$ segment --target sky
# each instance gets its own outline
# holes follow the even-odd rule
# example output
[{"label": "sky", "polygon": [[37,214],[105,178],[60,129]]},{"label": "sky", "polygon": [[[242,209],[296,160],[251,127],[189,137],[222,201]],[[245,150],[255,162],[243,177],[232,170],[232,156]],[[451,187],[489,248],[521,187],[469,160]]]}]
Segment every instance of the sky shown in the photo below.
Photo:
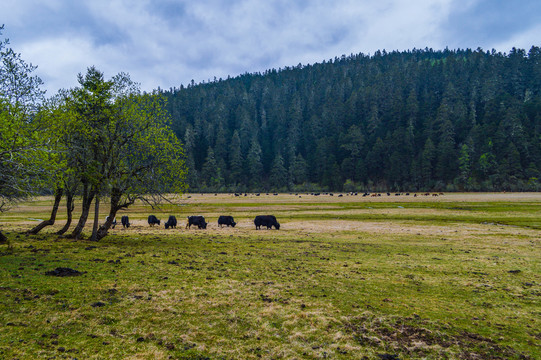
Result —
[{"label": "sky", "polygon": [[2,0],[0,23],[4,28],[0,39],[8,38],[12,47],[25,61],[38,66],[35,72],[44,82],[44,88],[50,97],[60,90],[77,86],[77,74],[86,72],[87,67],[96,66],[108,79],[120,72],[129,73],[132,80],[140,83],[142,90],[167,89],[192,82],[200,82],[291,66],[311,64],[350,54],[373,54],[376,50],[445,49],[470,48],[508,52],[514,47],[529,50],[532,45],[541,47],[541,1],[535,0],[157,0]]}]

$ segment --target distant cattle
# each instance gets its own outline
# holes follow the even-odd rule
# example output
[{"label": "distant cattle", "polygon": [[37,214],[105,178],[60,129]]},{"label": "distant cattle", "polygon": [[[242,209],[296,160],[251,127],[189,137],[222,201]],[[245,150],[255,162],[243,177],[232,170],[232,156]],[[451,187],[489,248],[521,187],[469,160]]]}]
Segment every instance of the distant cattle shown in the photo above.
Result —
[{"label": "distant cattle", "polygon": [[130,224],[129,221],[129,217],[127,216],[122,216],[121,219],[122,226],[125,228],[129,228]]},{"label": "distant cattle", "polygon": [[176,228],[177,224],[177,220],[175,216],[171,215],[170,215],[167,222],[163,225],[165,225],[165,229],[168,229],[170,227],[172,228]]},{"label": "distant cattle", "polygon": [[271,229],[273,225],[277,230],[280,229],[280,225],[277,221],[276,217],[272,215],[259,215],[254,219],[254,223],[255,225],[257,230],[261,228],[261,226],[266,226],[268,230],[269,229]]},{"label": "distant cattle", "polygon": [[190,216],[186,219],[188,219],[188,224],[187,222],[186,228],[191,228],[191,224],[192,225],[198,226],[199,229],[206,229],[207,227],[207,222],[206,222],[204,217],[202,216]]},{"label": "distant cattle", "polygon": [[235,227],[236,223],[234,220],[235,219],[231,216],[225,216],[221,215],[223,216],[219,216],[218,220],[218,224],[221,228],[224,224],[225,225],[228,227],[230,226]]},{"label": "distant cattle", "polygon": [[160,223],[162,222],[153,215],[149,215],[148,220],[148,224],[151,226],[158,225],[162,224]]},{"label": "distant cattle", "polygon": [[[117,223],[116,218],[114,218],[112,222],[111,228],[114,229]],[[109,220],[109,216],[106,216],[105,221],[107,222]]]}]

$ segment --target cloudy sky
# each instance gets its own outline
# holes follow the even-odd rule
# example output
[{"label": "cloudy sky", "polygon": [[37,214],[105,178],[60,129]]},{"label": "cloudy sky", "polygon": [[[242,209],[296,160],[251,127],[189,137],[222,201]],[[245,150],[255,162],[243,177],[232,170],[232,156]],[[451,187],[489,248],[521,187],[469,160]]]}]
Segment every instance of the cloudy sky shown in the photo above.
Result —
[{"label": "cloudy sky", "polygon": [[36,74],[44,80],[49,96],[59,89],[76,86],[76,76],[93,64],[109,78],[119,72],[126,72],[148,92],[159,87],[166,89],[188,83],[193,79],[198,82],[280,67],[319,62],[339,56],[359,53],[372,54],[379,49],[402,50],[427,47],[436,49],[477,48],[507,52],[513,47],[529,50],[532,45],[541,46],[541,1],[537,0],[191,0],[2,0],[0,23],[6,25],[0,38],[9,38],[13,49],[27,61],[39,66]]}]

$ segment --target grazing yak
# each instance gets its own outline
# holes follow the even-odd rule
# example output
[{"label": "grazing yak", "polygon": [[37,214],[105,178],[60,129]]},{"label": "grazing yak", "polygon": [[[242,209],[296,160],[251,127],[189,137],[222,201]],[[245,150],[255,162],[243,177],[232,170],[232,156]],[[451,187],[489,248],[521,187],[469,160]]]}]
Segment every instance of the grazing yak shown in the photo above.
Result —
[{"label": "grazing yak", "polygon": [[206,229],[207,225],[207,222],[206,222],[204,217],[202,216],[188,216],[188,222],[186,226],[186,228],[191,228],[191,224],[192,225],[198,226],[199,229]]},{"label": "grazing yak", "polygon": [[155,215],[149,215],[148,220],[148,224],[151,226],[153,226],[157,224],[160,225],[161,223],[162,222],[158,219],[157,219]]},{"label": "grazing yak", "polygon": [[126,216],[127,215],[121,217],[121,223],[124,228],[129,228],[130,225],[129,218],[130,217]]},{"label": "grazing yak", "polygon": [[221,228],[224,224],[225,225],[228,227],[230,226],[235,227],[236,223],[234,220],[235,219],[231,216],[225,216],[221,215],[223,216],[219,216],[218,220],[218,224]]},{"label": "grazing yak", "polygon": [[273,225],[277,230],[280,229],[280,225],[277,221],[276,217],[272,215],[259,215],[254,219],[254,223],[255,225],[257,230],[261,228],[261,226],[266,226],[268,230],[269,229],[271,229]]},{"label": "grazing yak", "polygon": [[168,229],[170,227],[172,228],[176,228],[177,224],[177,220],[175,216],[171,215],[170,215],[167,222],[163,225],[165,225],[165,229]]},{"label": "grazing yak", "polygon": [[[111,228],[114,229],[117,223],[116,218],[114,218],[112,222]],[[105,221],[107,222],[109,220],[109,216],[106,216]]]}]

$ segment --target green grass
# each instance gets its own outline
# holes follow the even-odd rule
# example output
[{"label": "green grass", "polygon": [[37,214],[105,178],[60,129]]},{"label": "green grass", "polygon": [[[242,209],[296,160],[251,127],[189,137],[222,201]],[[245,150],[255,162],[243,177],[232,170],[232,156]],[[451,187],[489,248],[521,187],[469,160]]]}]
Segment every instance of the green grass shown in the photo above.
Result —
[{"label": "green grass", "polygon": [[[275,204],[263,198],[251,208],[237,199],[213,199],[208,196],[208,201],[154,211],[163,218],[168,213],[176,213],[181,223],[186,214],[213,214],[209,230],[171,230],[136,226],[128,230],[115,230],[101,242],[75,241],[54,237],[50,231],[31,237],[19,233],[31,226],[22,221],[35,214],[15,209],[0,218],[10,244],[0,245],[0,359],[60,358],[73,359],[295,359],[378,359],[385,354],[396,355],[401,359],[541,359],[541,261],[538,202],[394,202],[390,203],[332,202],[297,203],[287,195]],[[250,221],[261,208],[275,214],[283,225],[280,231],[254,230]],[[226,210],[240,222],[236,229],[216,229],[214,214]],[[58,267],[68,267],[84,273],[76,277],[53,277],[44,274]],[[130,210],[130,218],[142,219],[152,211],[141,206]]]}]

